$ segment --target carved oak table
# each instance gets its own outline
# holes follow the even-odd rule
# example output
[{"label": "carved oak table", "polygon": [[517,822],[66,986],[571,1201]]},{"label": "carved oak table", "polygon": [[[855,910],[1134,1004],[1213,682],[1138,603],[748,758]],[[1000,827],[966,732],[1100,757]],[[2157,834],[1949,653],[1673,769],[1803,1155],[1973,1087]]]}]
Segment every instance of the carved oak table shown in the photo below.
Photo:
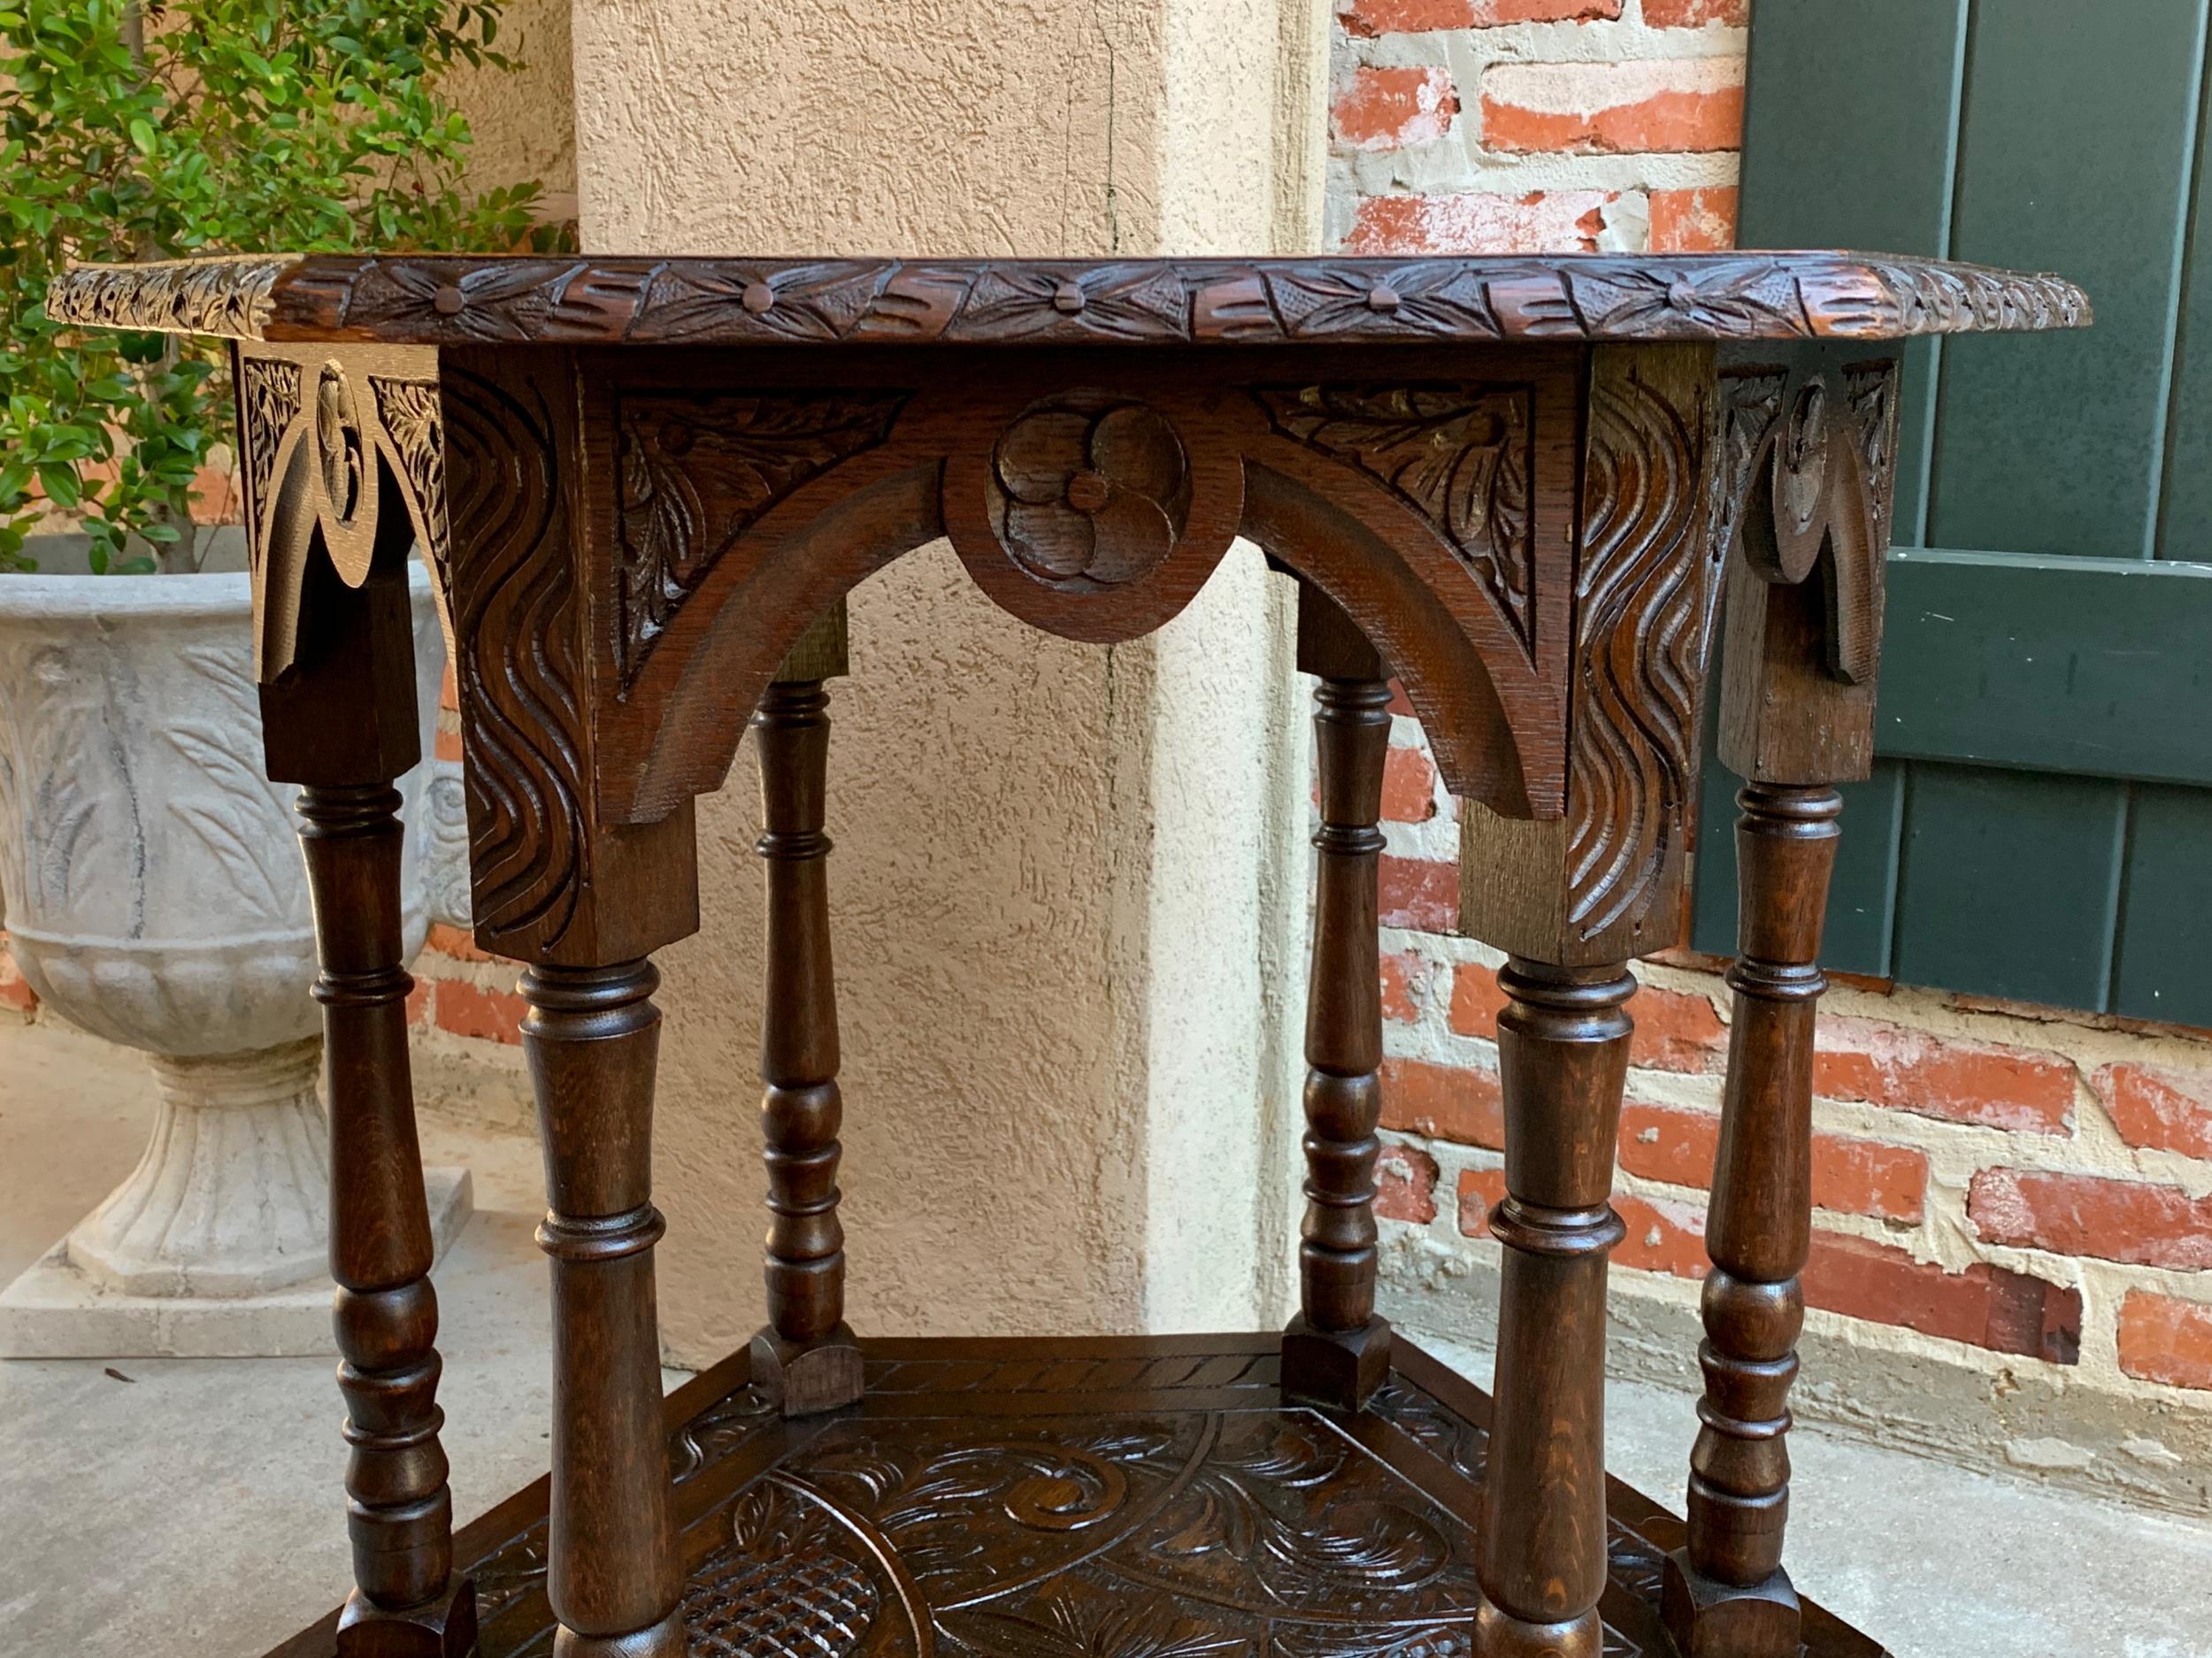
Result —
[{"label": "carved oak table", "polygon": [[[1904,338],[2085,324],[2086,301],[2063,281],[1909,260],[1815,252],[1701,257],[980,264],[617,258],[245,258],[71,272],[48,303],[67,322],[222,335],[234,341],[269,775],[296,783],[321,945],[354,1594],[286,1652],[783,1658],[1586,1658],[1665,1650],[1748,1658],[1877,1650],[1793,1593],[1782,1567],[1791,1386],[1809,1233],[1809,1071],[1820,926],[1844,781],[1868,772]],[[1025,622],[1084,641],[1128,641],[1174,617],[1240,534],[1298,585],[1300,666],[1318,676],[1318,894],[1311,971],[1302,1311],[1281,1337],[955,1344],[857,1340],[843,1318],[836,1030],[827,924],[825,680],[845,671],[843,595],[902,552],[947,536],[984,593]],[[404,561],[425,548],[451,629],[465,735],[477,941],[525,963],[526,1043],[546,1143],[557,1378],[551,1477],[454,1538],[438,1429],[436,1320],[403,1027],[396,779],[417,761]],[[1500,948],[1506,1194],[1488,1221],[1504,1252],[1494,1405],[1391,1335],[1375,1312],[1379,802],[1394,672],[1462,808],[1464,930]],[[1676,942],[1709,656],[1727,589],[1720,758],[1741,775],[1740,940],[1687,1524],[1604,1481],[1601,1414],[1612,1155],[1630,1038],[1631,957]],[[766,822],[768,1325],[749,1348],[663,1404],[658,1385],[649,1170],[657,1027],[651,953],[698,925],[693,797],[720,786],[749,721],[757,734]]]}]

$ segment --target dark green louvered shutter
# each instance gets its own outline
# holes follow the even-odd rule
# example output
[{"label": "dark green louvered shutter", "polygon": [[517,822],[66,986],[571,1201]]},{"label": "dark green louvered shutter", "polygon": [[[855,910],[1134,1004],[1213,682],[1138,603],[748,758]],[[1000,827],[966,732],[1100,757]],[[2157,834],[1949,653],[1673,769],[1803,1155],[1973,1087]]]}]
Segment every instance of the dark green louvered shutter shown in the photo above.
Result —
[{"label": "dark green louvered shutter", "polygon": [[[1758,0],[1754,12],[1740,241],[1746,246],[1853,246],[2064,272],[2090,290],[2099,319],[2085,334],[1918,343],[1910,356],[1895,542],[1891,568],[1877,772],[1847,793],[1846,834],[1829,917],[1827,965],[1899,981],[2154,1019],[2212,1024],[2212,166],[2206,165],[2207,0],[2138,0],[2111,7],[2064,0]],[[1694,935],[1697,948],[1725,955],[1733,943],[1732,779],[1715,767],[1705,778]]]}]

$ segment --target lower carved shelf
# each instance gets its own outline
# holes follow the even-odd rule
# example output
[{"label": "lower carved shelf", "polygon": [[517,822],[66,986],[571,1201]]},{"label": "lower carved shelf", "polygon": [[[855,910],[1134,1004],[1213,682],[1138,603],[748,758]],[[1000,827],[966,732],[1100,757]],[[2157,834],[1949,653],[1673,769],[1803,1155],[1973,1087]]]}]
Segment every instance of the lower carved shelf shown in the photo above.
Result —
[{"label": "lower carved shelf", "polygon": [[[685,1609],[694,1658],[1471,1658],[1476,1501],[1487,1442],[1488,1396],[1398,1337],[1389,1382],[1357,1416],[1283,1403],[1272,1336],[865,1342],[867,1399],[850,1409],[786,1423],[749,1385],[743,1351],[670,1396],[667,1418],[687,1572]],[[555,1630],[544,1593],[546,1481],[537,1481],[458,1535],[456,1557],[476,1583],[484,1658],[544,1658]],[[1663,1553],[1682,1541],[1682,1523],[1619,1481],[1609,1481],[1611,1579],[1601,1604],[1607,1658],[1664,1658],[1673,1651],[1657,1616]],[[1882,1658],[1880,1646],[1808,1602],[1802,1658]],[[330,1658],[336,1612],[272,1652],[268,1658]]]}]

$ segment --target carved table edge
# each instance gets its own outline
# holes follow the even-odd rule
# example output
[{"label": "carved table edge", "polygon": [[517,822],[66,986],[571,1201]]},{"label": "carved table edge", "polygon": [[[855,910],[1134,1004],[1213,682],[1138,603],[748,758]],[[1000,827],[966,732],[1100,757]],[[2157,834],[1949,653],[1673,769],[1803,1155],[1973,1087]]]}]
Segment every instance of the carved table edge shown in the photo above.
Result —
[{"label": "carved table edge", "polygon": [[617,344],[764,345],[925,343],[1163,346],[1424,342],[1895,339],[1937,334],[2085,327],[2093,319],[2087,296],[2065,279],[1929,259],[1830,250],[1746,250],[1724,254],[1286,257],[1246,259],[1006,260],[659,258],[633,257],[233,255],[134,265],[76,264],[50,283],[47,312],[57,322],[276,342],[349,341],[392,344]]}]

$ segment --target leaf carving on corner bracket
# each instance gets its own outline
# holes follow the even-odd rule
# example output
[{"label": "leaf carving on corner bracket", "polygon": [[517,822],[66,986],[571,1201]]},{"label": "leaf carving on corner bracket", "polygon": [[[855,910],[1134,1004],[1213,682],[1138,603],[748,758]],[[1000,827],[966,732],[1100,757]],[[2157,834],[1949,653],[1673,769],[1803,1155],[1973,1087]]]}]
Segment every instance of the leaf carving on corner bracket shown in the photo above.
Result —
[{"label": "leaf carving on corner bracket", "polygon": [[615,646],[624,685],[632,683],[672,617],[718,560],[774,506],[816,477],[886,441],[909,395],[903,392],[833,391],[702,396],[655,393],[623,395],[616,409],[621,474],[618,517],[621,618]]},{"label": "leaf carving on corner bracket", "polygon": [[1292,389],[1256,388],[1255,393],[1279,434],[1366,472],[1425,518],[1493,598],[1525,650],[1533,650],[1533,388],[1484,384],[1323,385]]}]

